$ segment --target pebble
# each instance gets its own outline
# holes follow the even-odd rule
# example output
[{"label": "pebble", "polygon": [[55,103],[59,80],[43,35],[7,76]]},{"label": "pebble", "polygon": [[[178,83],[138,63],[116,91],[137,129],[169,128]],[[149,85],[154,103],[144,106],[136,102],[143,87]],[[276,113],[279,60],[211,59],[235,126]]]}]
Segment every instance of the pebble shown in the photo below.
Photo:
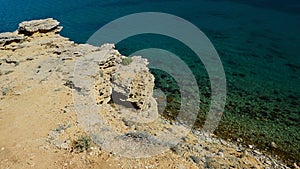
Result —
[{"label": "pebble", "polygon": [[199,164],[200,160],[200,158],[195,156],[190,156],[190,157],[194,163]]},{"label": "pebble", "polygon": [[32,167],[34,167],[36,165],[35,162],[34,162],[30,160],[26,162],[28,163],[27,164],[31,166]]},{"label": "pebble", "polygon": [[252,145],[248,145],[251,150],[253,147]]},{"label": "pebble", "polygon": [[224,156],[223,152],[219,151],[217,154],[218,156],[223,157],[224,157]]},{"label": "pebble", "polygon": [[270,160],[266,159],[265,162],[266,164],[271,165],[272,163]]},{"label": "pebble", "polygon": [[238,138],[237,141],[237,142],[241,143],[239,142],[243,142],[243,139],[242,138]]},{"label": "pebble", "polygon": [[263,154],[257,150],[252,151],[256,154],[261,155]]},{"label": "pebble", "polygon": [[226,141],[225,141],[222,139],[220,140],[221,144],[226,145],[227,145]]},{"label": "pebble", "polygon": [[273,148],[277,148],[278,147],[276,143],[275,142],[271,142],[271,147]]}]

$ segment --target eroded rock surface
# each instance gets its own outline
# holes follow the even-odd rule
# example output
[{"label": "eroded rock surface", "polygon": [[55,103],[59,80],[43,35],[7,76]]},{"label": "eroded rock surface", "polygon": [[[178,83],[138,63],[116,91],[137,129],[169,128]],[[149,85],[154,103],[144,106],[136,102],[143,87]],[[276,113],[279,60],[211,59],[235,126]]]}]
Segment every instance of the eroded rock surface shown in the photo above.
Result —
[{"label": "eroded rock surface", "polygon": [[15,32],[6,32],[4,33],[0,33],[0,45],[5,45],[9,44],[13,42],[17,42],[17,43],[23,40],[24,40],[24,36],[20,35]]},{"label": "eroded rock surface", "polygon": [[151,99],[153,95],[154,81],[154,77],[149,71],[147,67],[147,60],[137,56],[133,56],[131,62],[127,65],[120,64],[117,68],[112,77],[113,90],[117,93],[116,95],[124,96],[124,101],[128,101],[132,103],[134,107],[142,110],[146,110],[150,108],[151,104]]},{"label": "eroded rock surface", "polygon": [[25,21],[19,24],[19,29],[18,27],[19,33],[26,34],[32,34],[36,32],[46,33],[47,32],[52,31],[58,28],[59,23],[58,21],[53,19],[54,18],[50,18],[46,19],[37,20],[29,21]]}]

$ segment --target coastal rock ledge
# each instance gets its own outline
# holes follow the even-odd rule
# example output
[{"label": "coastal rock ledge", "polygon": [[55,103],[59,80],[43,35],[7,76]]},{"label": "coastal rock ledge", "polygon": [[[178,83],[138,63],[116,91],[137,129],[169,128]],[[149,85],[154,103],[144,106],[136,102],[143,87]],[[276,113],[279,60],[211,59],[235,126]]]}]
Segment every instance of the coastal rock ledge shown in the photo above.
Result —
[{"label": "coastal rock ledge", "polygon": [[[131,140],[130,148],[133,154],[140,145],[157,141],[154,136],[158,133],[173,132],[173,126],[182,127],[181,123],[171,122],[163,118],[157,111],[157,100],[153,97],[154,77],[147,66],[147,60],[140,56],[128,57],[124,56],[117,51],[113,44],[104,44],[100,46],[94,46],[87,44],[77,44],[58,34],[62,28],[57,20],[49,18],[38,20],[21,22],[17,31],[0,33],[0,136],[0,168],[110,168],[196,168],[270,168],[274,169],[289,168],[278,160],[261,152],[254,146],[243,146],[220,139],[211,134],[197,130],[193,130],[178,144],[156,156],[134,159],[123,157],[117,153],[108,151],[100,144],[94,143],[96,136],[90,136],[88,130],[83,128],[83,124],[76,111],[73,99],[74,92],[81,94],[87,91],[92,92],[94,96],[94,101],[99,111],[96,115],[105,119],[104,125],[100,129],[100,137],[104,139],[109,136],[109,131],[120,133],[121,137],[114,137],[124,142]],[[84,89],[84,83],[74,77],[74,68],[90,73],[86,78],[93,81],[89,89]],[[85,65],[78,66],[78,61],[83,60],[89,56],[102,56],[92,62],[96,64],[95,71],[86,71],[91,68]],[[146,123],[140,123],[141,119]],[[107,54],[102,57],[103,53]]]},{"label": "coastal rock ledge", "polygon": [[30,21],[25,21],[19,24],[19,28],[18,29],[19,33],[24,34],[32,34],[36,32],[46,33],[50,31],[56,30],[56,32],[59,32],[62,28],[63,27],[58,27],[59,23],[58,21],[53,19],[54,18],[49,18],[47,19],[36,20]]}]

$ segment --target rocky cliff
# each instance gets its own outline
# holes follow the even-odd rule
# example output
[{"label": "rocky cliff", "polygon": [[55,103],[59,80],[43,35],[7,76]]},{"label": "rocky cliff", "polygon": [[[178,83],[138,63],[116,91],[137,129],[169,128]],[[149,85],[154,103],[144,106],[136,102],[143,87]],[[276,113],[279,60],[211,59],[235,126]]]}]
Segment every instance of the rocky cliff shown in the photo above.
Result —
[{"label": "rocky cliff", "polygon": [[[263,154],[253,146],[245,147],[228,142],[201,131],[192,131],[177,144],[171,148],[159,154],[145,158],[126,158],[115,152],[110,152],[93,136],[86,129],[75,108],[73,97],[74,92],[84,95],[86,90],[82,81],[76,81],[74,70],[79,61],[89,56],[104,56],[92,61],[96,64],[95,71],[87,71],[90,67],[82,65],[78,69],[82,72],[89,72],[86,77],[93,80],[92,87],[87,92],[92,92],[99,111],[98,115],[106,119],[105,124],[111,127],[100,129],[100,140],[109,137],[110,131],[115,131],[122,134],[115,140],[130,141],[131,145],[124,145],[131,150],[127,153],[134,153],[134,149],[141,147],[145,144],[153,144],[162,140],[150,135],[157,132],[164,132],[174,126],[179,130],[185,130],[176,123],[172,123],[163,118],[158,114],[156,101],[153,97],[154,78],[147,67],[147,60],[139,56],[129,58],[121,55],[112,44],[105,44],[99,47],[83,44],[77,44],[58,34],[62,28],[57,20],[49,19],[21,22],[17,31],[0,34],[0,86],[1,90],[0,97],[0,164],[1,168],[151,168],[288,168],[274,159]],[[146,125],[136,121],[142,121],[152,124]],[[152,151],[146,148],[142,151]],[[117,144],[113,141],[111,145]]]}]

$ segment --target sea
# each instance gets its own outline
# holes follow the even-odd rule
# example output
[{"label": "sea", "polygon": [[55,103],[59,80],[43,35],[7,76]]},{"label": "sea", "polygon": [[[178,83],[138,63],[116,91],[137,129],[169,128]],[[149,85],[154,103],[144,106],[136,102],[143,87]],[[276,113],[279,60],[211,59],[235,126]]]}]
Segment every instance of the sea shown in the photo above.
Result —
[{"label": "sea", "polygon": [[[214,133],[219,137],[234,142],[241,141],[245,146],[252,145],[265,152],[291,165],[300,161],[300,46],[300,0],[183,0],[58,0],[47,1],[43,0],[0,0],[0,32],[16,31],[19,23],[26,20],[41,19],[50,17],[58,20],[63,28],[61,35],[69,38],[77,43],[85,43],[100,28],[114,20],[132,14],[147,12],[156,12],[174,15],[183,19],[194,25],[206,35],[217,51],[223,66],[226,77],[226,103],[220,123]],[[201,129],[210,105],[211,95],[210,79],[204,65],[196,54],[186,45],[174,38],[158,34],[148,33],[128,37],[115,45],[122,55],[130,55],[135,52],[143,49],[154,48],[164,49],[173,53],[184,61],[195,77],[200,91],[199,97],[201,101],[198,118],[194,126],[195,129]],[[168,104],[167,108],[160,113],[172,121],[180,105],[180,92],[175,80],[166,72],[152,69],[152,72],[155,76],[155,87],[166,93]],[[175,28],[170,27],[170,31]]]}]

